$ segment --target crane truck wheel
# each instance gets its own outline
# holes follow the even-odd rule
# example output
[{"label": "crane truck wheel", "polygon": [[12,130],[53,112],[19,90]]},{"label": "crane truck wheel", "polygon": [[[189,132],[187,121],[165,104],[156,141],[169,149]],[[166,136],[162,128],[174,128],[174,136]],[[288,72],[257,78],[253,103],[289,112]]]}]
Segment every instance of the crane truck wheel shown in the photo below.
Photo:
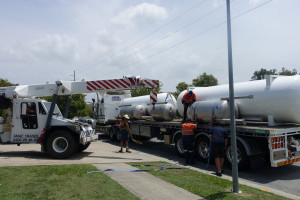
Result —
[{"label": "crane truck wheel", "polygon": [[[242,171],[246,170],[250,168],[250,164],[248,156],[246,151],[243,145],[239,142],[237,142],[237,157],[238,169]],[[231,166],[232,164],[231,148],[231,144],[229,144],[228,149],[227,147],[225,155],[226,159],[225,160],[227,164]]]},{"label": "crane truck wheel", "polygon": [[[208,158],[211,151],[210,150],[210,142],[209,138],[208,138],[205,136],[201,136],[197,138],[195,142],[195,151],[196,155],[200,160],[204,162],[208,162]],[[212,160],[211,158],[210,161]]]},{"label": "crane truck wheel", "polygon": [[47,138],[46,145],[47,153],[51,156],[55,158],[61,159],[69,157],[73,155],[78,149],[78,142],[76,142],[75,138],[68,132],[63,130],[59,130],[54,132]]},{"label": "crane truck wheel", "polygon": [[181,134],[177,134],[175,137],[174,141],[175,145],[175,150],[177,155],[181,157],[184,157],[184,151],[183,147],[182,138]]},{"label": "crane truck wheel", "polygon": [[77,151],[77,153],[81,153],[82,152],[88,148],[90,146],[91,142],[86,143],[85,145],[81,144],[79,144]]}]

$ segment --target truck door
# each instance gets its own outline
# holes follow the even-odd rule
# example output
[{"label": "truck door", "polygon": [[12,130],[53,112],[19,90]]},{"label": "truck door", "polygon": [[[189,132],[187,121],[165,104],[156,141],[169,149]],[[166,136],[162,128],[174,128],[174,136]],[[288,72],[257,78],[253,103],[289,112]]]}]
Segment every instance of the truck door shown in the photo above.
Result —
[{"label": "truck door", "polygon": [[14,103],[14,110],[13,123],[11,141],[14,143],[36,143],[40,135],[43,128],[39,123],[38,112],[39,114],[38,102],[34,101],[26,100],[25,100]]}]

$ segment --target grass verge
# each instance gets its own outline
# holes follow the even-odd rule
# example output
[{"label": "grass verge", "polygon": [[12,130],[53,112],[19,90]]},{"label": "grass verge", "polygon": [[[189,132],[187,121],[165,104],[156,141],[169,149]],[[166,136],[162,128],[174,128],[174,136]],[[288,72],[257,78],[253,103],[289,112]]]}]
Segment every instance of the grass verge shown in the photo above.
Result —
[{"label": "grass verge", "polygon": [[0,168],[0,199],[3,200],[11,199],[15,200],[20,199],[65,199],[113,199],[139,199],[116,182],[103,173],[86,174],[87,171],[97,171],[98,169],[91,165],[86,165],[68,165],[46,166],[3,167]]},{"label": "grass verge", "polygon": [[[157,171],[147,171],[151,174],[175,185],[191,192],[204,198],[209,200],[220,199],[228,200],[241,199],[248,199],[263,200],[270,199],[275,200],[288,199],[283,197],[251,187],[243,185],[239,185],[239,187],[242,192],[241,194],[235,194],[230,192],[232,188],[232,182],[224,179],[213,176],[208,175],[197,171],[185,168],[175,169],[180,167],[174,165],[169,166],[165,165],[167,166],[162,166],[168,169]],[[129,163],[138,168],[143,170],[147,170],[160,169],[161,164],[169,164],[164,162],[145,162],[141,163]]]}]

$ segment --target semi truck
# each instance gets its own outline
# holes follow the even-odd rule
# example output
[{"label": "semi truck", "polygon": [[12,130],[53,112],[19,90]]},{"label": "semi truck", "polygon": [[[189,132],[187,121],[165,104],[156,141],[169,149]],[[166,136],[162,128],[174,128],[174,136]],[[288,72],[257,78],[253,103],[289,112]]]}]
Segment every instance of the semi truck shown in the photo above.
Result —
[{"label": "semi truck", "polygon": [[[5,87],[0,87],[0,109],[4,109],[8,114],[7,120],[0,118],[0,144],[15,144],[17,145],[31,143],[39,143],[42,150],[51,156],[60,159],[69,157],[88,148],[92,141],[97,140],[98,136],[90,124],[78,121],[67,119],[71,98],[69,99],[63,116],[56,103],[58,95],[69,95],[86,93],[105,92],[117,92],[119,91],[143,88],[155,88],[159,87],[159,81],[152,79],[143,79],[133,76],[125,76],[120,79],[97,80],[89,81],[58,81],[54,84],[24,85]],[[53,96],[52,102],[47,102],[39,97]]]},{"label": "semi truck", "polygon": [[[237,144],[237,155],[238,168],[242,170],[257,166],[266,161],[271,167],[277,167],[293,163],[300,162],[300,75],[295,76],[268,76],[263,80],[244,82],[234,84],[235,92],[235,109]],[[98,125],[98,129],[103,132],[108,133],[111,139],[115,139],[119,137],[119,132],[116,119],[127,113],[131,118],[131,124],[132,134],[136,137],[140,137],[149,139],[156,138],[163,141],[167,144],[175,144],[175,150],[179,155],[183,156],[183,149],[181,137],[181,127],[182,123],[181,118],[176,118],[176,110],[182,117],[183,113],[183,107],[181,100],[186,90],[179,94],[176,102],[174,95],[167,93],[158,94],[155,102],[151,101],[150,95],[141,97],[136,97],[123,99],[118,106],[119,114],[112,119],[107,119],[106,122]],[[195,153],[201,161],[207,162],[209,157],[213,158],[210,149],[210,143],[209,136],[212,126],[211,121],[223,124],[228,130],[228,137],[230,137],[229,89],[228,85],[219,85],[210,87],[195,87],[187,89],[193,91],[196,95],[197,100],[188,109],[187,116],[199,125],[195,132],[194,143]],[[230,142],[226,150],[226,162],[231,164],[232,160],[231,153],[231,145]]]}]

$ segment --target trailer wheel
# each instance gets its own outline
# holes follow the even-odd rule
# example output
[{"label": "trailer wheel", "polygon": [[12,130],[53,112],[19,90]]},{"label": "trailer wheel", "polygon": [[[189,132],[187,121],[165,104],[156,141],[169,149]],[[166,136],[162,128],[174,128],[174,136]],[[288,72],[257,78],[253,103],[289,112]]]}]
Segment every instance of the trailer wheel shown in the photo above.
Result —
[{"label": "trailer wheel", "polygon": [[177,155],[181,157],[185,156],[184,155],[184,152],[182,140],[181,134],[179,134],[175,137],[174,141],[175,143],[175,150]]},{"label": "trailer wheel", "polygon": [[121,139],[121,137],[120,130],[121,129],[117,128],[115,130],[115,137],[119,142]]},{"label": "trailer wheel", "polygon": [[114,133],[113,129],[109,129],[108,131],[109,137],[111,140],[115,140],[115,136],[116,137]]},{"label": "trailer wheel", "polygon": [[[237,142],[237,155],[238,169],[242,171],[250,168],[249,157],[248,159],[247,153],[243,145],[239,142]],[[231,147],[231,145],[230,144],[226,150],[226,160],[227,164],[232,165]]]},{"label": "trailer wheel", "polygon": [[[206,136],[202,136],[198,138],[197,139],[195,142],[195,151],[197,156],[201,161],[206,162],[208,161],[208,158],[211,151],[210,150],[210,142],[209,138],[205,137]],[[210,160],[212,160],[211,158]]]},{"label": "trailer wheel", "polygon": [[66,131],[60,130],[52,133],[49,137],[46,142],[47,152],[49,155],[55,158],[60,158],[58,159],[66,158],[71,156],[77,151],[78,147],[78,142],[76,142],[74,137],[68,132]]},{"label": "trailer wheel", "polygon": [[81,144],[79,144],[78,148],[77,153],[80,153],[84,151],[85,150],[90,146],[91,142],[86,143],[85,145]]}]

